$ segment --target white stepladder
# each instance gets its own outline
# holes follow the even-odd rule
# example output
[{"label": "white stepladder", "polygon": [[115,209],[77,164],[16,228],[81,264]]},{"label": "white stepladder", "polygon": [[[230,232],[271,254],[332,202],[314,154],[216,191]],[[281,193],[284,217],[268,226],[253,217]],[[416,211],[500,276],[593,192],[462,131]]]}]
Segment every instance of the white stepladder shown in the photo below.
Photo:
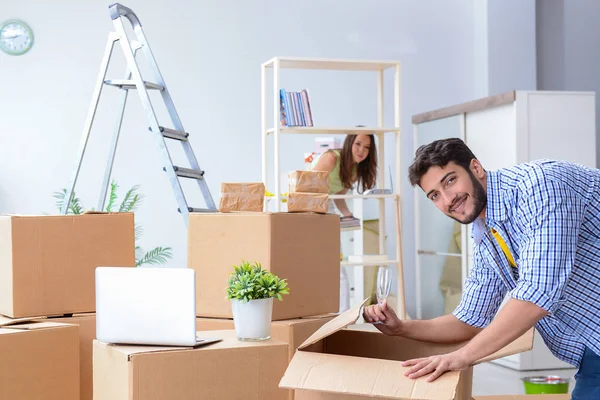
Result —
[{"label": "white stepladder", "polygon": [[[144,34],[140,21],[132,10],[118,3],[109,6],[109,13],[115,27],[116,32],[110,32],[93,96],[93,100],[85,124],[84,133],[78,153],[78,161],[65,195],[61,211],[62,214],[66,214],[72,198],[85,153],[97,108],[104,85],[113,86],[122,89],[121,106],[112,140],[97,209],[103,211],[105,203],[124,112],[129,90],[136,89],[139,95],[149,123],[149,130],[156,140],[162,160],[162,165],[174,192],[178,205],[178,211],[182,214],[186,228],[189,212],[217,212],[216,207],[204,177],[204,172],[199,165],[188,138],[189,134],[185,131],[163,78]],[[118,40],[126,57],[127,68],[125,79],[105,79],[114,45]],[[196,180],[204,199],[206,208],[195,208],[189,206],[179,180],[180,177]],[[149,96],[148,90],[159,90],[174,128],[168,128],[160,125]],[[189,163],[189,168],[174,166],[165,139],[180,141]],[[145,81],[142,77],[136,58],[137,51],[141,49],[146,57],[152,77],[152,81]],[[129,41],[123,23],[123,17],[127,18],[131,24],[137,40]]]}]

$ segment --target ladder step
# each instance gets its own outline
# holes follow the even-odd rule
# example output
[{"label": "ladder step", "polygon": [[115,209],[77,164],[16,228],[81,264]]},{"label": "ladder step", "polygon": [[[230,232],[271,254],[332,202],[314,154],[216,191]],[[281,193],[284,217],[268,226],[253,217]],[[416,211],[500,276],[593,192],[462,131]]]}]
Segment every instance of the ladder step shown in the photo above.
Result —
[{"label": "ladder step", "polygon": [[[104,83],[111,86],[115,86],[125,90],[133,89],[137,88],[134,80],[114,79],[104,80]],[[144,81],[146,88],[149,89],[162,91],[164,88],[163,86],[150,82]]]},{"label": "ladder step", "polygon": [[159,126],[160,131],[163,135],[163,137],[177,140],[182,141],[187,141],[189,136],[189,133],[176,130]]},{"label": "ladder step", "polygon": [[[176,175],[180,177],[190,178],[194,179],[198,179],[200,180],[205,178],[203,178],[204,174],[204,171],[186,168],[175,166],[173,166]],[[165,170],[165,168],[162,169]]]},{"label": "ladder step", "polygon": [[[218,210],[214,209],[198,208],[188,207],[188,212],[204,212],[202,213],[210,212],[215,213],[213,212],[218,212]],[[178,207],[178,212],[181,212],[179,208]]]}]

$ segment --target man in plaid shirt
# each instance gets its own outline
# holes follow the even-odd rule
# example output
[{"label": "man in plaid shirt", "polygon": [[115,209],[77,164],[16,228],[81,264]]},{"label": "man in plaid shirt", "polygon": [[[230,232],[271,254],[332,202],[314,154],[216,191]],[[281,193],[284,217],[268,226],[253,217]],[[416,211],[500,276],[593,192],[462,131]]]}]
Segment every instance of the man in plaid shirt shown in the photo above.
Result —
[{"label": "man in plaid shirt", "polygon": [[[414,378],[429,374],[430,382],[446,371],[466,369],[475,361],[499,350],[535,326],[554,355],[578,368],[572,399],[600,399],[600,170],[560,161],[544,160],[526,163],[492,172],[486,171],[462,140],[455,138],[435,141],[418,149],[409,173],[411,184],[420,186],[431,201],[445,214],[463,224],[473,224],[474,251],[472,268],[466,281],[461,303],[452,314],[429,320],[413,321],[400,321],[386,303],[367,307],[363,313],[367,322],[383,321],[375,326],[386,334],[433,342],[456,342],[470,340],[465,346],[452,353],[408,361],[403,365],[411,367],[405,375]],[[506,294],[510,298],[498,313],[497,311]]]}]

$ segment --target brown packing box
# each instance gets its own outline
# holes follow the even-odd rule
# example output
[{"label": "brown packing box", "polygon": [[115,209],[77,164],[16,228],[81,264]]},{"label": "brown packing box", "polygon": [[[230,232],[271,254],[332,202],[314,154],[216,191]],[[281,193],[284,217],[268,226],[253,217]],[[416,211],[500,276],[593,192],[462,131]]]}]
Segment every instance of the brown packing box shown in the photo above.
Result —
[{"label": "brown packing box", "polygon": [[133,213],[92,213],[79,215],[30,216],[0,216],[0,313],[14,318],[57,315],[95,311],[95,268],[99,266],[112,266],[135,267],[135,252],[134,217]]},{"label": "brown packing box", "polygon": [[[271,322],[271,338],[288,343],[289,347],[289,360],[293,356],[297,347],[301,344],[317,330],[323,325],[338,315],[336,314],[326,314],[318,316],[278,321]],[[200,331],[223,330],[230,330],[235,329],[233,319],[205,318],[197,317],[196,329]]]},{"label": "brown packing box", "polygon": [[481,396],[477,396],[473,397],[473,400],[569,400],[572,396],[568,394],[545,394],[543,395],[503,395]]},{"label": "brown packing box", "polygon": [[329,171],[313,171],[297,170],[289,173],[288,177],[289,179],[289,193],[299,192],[316,193],[320,193],[329,194]]},{"label": "brown packing box", "polygon": [[283,296],[283,301],[273,300],[273,320],[283,320],[339,312],[340,236],[339,216],[332,215],[283,213],[190,213],[188,227],[188,267],[196,270],[197,279],[196,316],[223,318],[232,318],[230,301],[226,299],[227,280],[235,265],[239,265],[243,261],[260,262],[263,268],[288,281],[291,293]]},{"label": "brown packing box", "polygon": [[44,322],[29,323],[0,327],[0,398],[5,399],[50,400],[76,400],[80,399],[79,376],[79,349],[78,326]]},{"label": "brown packing box", "polygon": [[[288,344],[288,362],[292,358],[297,347],[302,343],[324,324],[336,316],[334,315],[323,315],[298,319],[279,321],[273,321],[271,324],[271,338],[282,341]],[[201,331],[220,330],[229,330],[234,329],[234,323],[232,319],[197,318],[196,329]],[[289,400],[294,400],[294,391],[289,390]]]},{"label": "brown packing box", "polygon": [[[280,384],[281,388],[296,389],[296,400],[365,399],[377,398],[392,399],[451,400],[471,400],[470,386],[460,382],[470,378],[457,371],[448,372],[433,382],[426,382],[427,376],[414,380],[402,375],[409,367],[401,367],[401,361],[438,354],[448,353],[464,345],[464,343],[452,345],[427,343],[386,335],[370,330],[356,329],[346,329],[348,325],[354,324],[360,315],[361,305],[347,311],[323,326],[301,345],[292,359]],[[533,344],[533,328],[526,334],[495,354],[478,361],[478,363],[529,350]]]},{"label": "brown packing box", "polygon": [[299,192],[289,193],[288,200],[288,212],[304,212],[327,213],[328,209],[328,194],[302,193]]},{"label": "brown packing box", "polygon": [[94,341],[93,359],[94,365],[94,400],[154,400],[189,399],[234,400],[241,399],[270,400],[287,399],[287,391],[278,388],[278,383],[286,368],[288,355],[287,344],[280,341],[270,340],[259,342],[244,342],[236,340],[234,331],[221,331],[199,332],[200,337],[221,337],[224,341],[196,348],[110,345],[99,341]]},{"label": "brown packing box", "polygon": [[0,326],[9,327],[14,327],[19,324],[35,322],[47,322],[76,325],[78,326],[79,346],[79,354],[80,400],[93,400],[92,381],[92,343],[96,336],[96,319],[95,314],[81,314],[70,317],[32,318],[13,319],[0,315]]},{"label": "brown packing box", "polygon": [[265,192],[265,187],[262,182],[252,183],[227,183],[223,182],[221,185],[219,208],[218,207],[219,212],[244,211],[261,212],[263,211]]}]

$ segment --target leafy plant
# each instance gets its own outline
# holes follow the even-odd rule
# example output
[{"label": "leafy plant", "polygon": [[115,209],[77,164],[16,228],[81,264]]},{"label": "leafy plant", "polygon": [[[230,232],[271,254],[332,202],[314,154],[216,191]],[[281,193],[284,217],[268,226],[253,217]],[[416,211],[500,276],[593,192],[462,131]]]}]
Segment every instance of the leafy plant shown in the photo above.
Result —
[{"label": "leafy plant", "polygon": [[251,264],[243,260],[239,266],[233,266],[234,271],[229,275],[226,299],[233,299],[245,302],[252,300],[272,298],[276,298],[283,301],[282,295],[289,294],[289,288],[285,279],[281,279],[270,272],[263,269],[261,264],[257,262]]},{"label": "leafy plant", "polygon": [[[117,183],[113,181],[110,186],[110,191],[108,199],[108,203],[105,209],[106,212],[133,212],[137,209],[143,199],[142,195],[138,193],[139,185],[135,185],[126,192],[121,202],[117,208],[118,196],[117,192],[119,187]],[[137,224],[135,226],[135,238],[136,244],[135,248],[136,260],[136,266],[140,266],[144,264],[153,265],[165,264],[168,259],[172,258],[172,249],[169,247],[157,247],[146,252],[137,243],[143,232],[143,228]],[[82,214],[86,211],[80,199],[78,199],[74,192],[66,214]],[[53,197],[57,199],[56,204],[57,208],[61,210],[65,200],[67,189],[65,188],[60,191],[53,194]],[[92,207],[91,211],[95,211]]]}]

